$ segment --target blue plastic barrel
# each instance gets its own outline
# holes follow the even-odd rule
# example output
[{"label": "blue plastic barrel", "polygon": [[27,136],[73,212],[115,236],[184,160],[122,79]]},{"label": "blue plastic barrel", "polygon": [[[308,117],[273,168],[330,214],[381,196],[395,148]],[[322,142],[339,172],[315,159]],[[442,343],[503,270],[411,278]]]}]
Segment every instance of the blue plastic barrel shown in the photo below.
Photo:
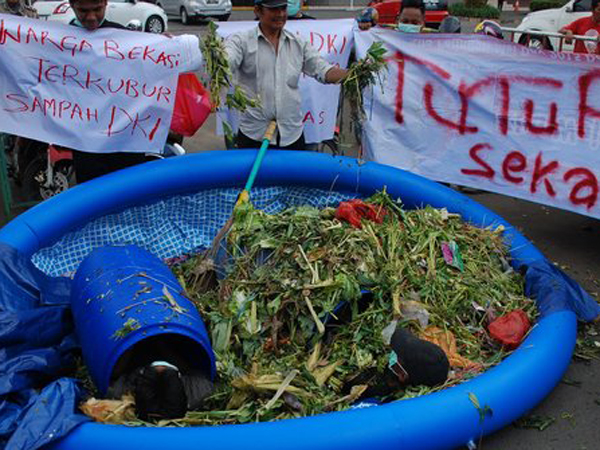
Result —
[{"label": "blue plastic barrel", "polygon": [[83,356],[93,380],[101,393],[105,394],[111,381],[126,371],[159,359],[179,364],[183,357],[191,370],[203,370],[213,378],[216,371],[214,355],[205,326],[194,304],[186,298],[180,285],[171,271],[159,258],[136,246],[108,246],[96,249],[85,258],[77,270],[73,283],[71,295],[72,308],[77,335],[81,345]]}]

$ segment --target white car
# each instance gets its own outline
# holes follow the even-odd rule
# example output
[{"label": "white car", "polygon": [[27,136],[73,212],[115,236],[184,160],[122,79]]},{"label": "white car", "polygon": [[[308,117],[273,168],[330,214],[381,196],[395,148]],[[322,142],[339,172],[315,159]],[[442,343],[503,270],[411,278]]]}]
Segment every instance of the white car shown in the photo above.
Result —
[{"label": "white car", "polygon": [[208,17],[212,17],[224,21],[229,19],[232,9],[232,4],[231,0],[157,0],[156,4],[163,8],[167,15],[171,17],[179,18],[184,26],[198,19],[203,19]]},{"label": "white car", "polygon": [[[136,24],[141,24],[143,30],[148,32],[157,33],[162,33],[167,30],[167,17],[163,9],[156,5],[135,0],[109,0],[106,12],[106,19],[110,21],[118,23],[126,27]],[[57,21],[68,24],[75,18],[75,14],[70,6],[68,1],[51,1],[39,0],[32,5],[37,11],[41,19]]]},{"label": "white car", "polygon": [[[570,0],[567,4],[560,8],[537,11],[529,14],[525,17],[517,28],[522,33],[515,37],[515,40],[522,44],[528,43],[529,46],[543,48],[551,50],[559,50],[560,46],[560,38],[542,36],[528,35],[525,32],[529,30],[557,33],[563,27],[582,17],[591,15],[591,0]],[[567,44],[563,42],[562,51],[572,51],[574,44]]]}]

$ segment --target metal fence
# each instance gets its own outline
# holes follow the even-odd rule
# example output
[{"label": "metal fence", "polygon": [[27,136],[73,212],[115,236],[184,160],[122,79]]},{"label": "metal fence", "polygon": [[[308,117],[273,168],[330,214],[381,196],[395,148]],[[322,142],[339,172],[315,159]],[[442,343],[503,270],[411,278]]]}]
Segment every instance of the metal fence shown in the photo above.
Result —
[{"label": "metal fence", "polygon": [[[525,30],[514,28],[508,28],[502,27],[503,34],[510,36],[510,41],[530,47],[558,51],[573,51],[575,41],[593,42],[598,43],[598,38],[594,37],[575,35],[568,38],[566,35],[560,33],[532,30]],[[566,41],[571,39],[571,43]]]}]

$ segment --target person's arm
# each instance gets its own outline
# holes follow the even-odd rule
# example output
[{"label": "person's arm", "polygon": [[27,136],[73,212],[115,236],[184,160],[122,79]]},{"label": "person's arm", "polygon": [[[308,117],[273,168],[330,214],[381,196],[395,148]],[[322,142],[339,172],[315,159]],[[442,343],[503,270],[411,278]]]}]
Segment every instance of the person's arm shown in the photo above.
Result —
[{"label": "person's arm", "polygon": [[[230,68],[235,71],[241,64],[243,57],[243,50],[241,46],[242,41],[238,35],[233,35],[223,41],[227,55]],[[192,68],[184,71],[194,71],[205,67],[205,57],[202,52],[202,45],[199,46],[200,52],[189,52],[189,55],[183,60],[194,60],[194,64]],[[171,38],[183,39],[187,36],[174,37],[173,35],[163,33],[166,37]],[[194,53],[194,57],[190,55]]]},{"label": "person's arm", "polygon": [[573,40],[572,37],[576,34],[577,26],[579,22],[580,18],[579,20],[574,21],[560,29],[559,32],[560,33],[565,35],[565,43],[570,44],[571,44]]},{"label": "person's arm", "polygon": [[341,82],[347,75],[349,69],[344,69],[336,66],[332,66],[326,73],[325,78],[325,82],[329,84],[336,84]]},{"label": "person's arm", "polygon": [[564,27],[558,31],[566,36],[564,40],[566,44],[570,44],[572,43],[574,34],[572,30],[568,29],[565,27]]},{"label": "person's arm", "polygon": [[236,33],[228,37],[225,41],[225,47],[228,57],[230,69],[235,72],[240,66],[243,60],[243,58],[245,43],[243,38],[241,34]]},{"label": "person's arm", "polygon": [[316,79],[320,82],[326,84],[339,82],[347,75],[347,69],[343,69],[332,64],[326,61],[313,46],[306,42],[304,42],[304,54],[303,73]]},{"label": "person's arm", "polygon": [[358,26],[361,31],[365,31],[370,29],[371,28],[375,25],[375,23],[371,21],[358,21],[358,18],[357,20]]}]

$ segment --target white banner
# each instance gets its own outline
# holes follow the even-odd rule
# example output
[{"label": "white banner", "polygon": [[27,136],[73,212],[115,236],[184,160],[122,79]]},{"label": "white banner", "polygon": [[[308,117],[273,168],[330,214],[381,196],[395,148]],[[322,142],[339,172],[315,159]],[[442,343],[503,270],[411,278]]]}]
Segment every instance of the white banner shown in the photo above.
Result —
[{"label": "white banner", "polygon": [[[302,108],[304,116],[304,129],[306,143],[316,143],[333,137],[338,111],[340,89],[339,85],[326,85],[302,74],[300,80],[299,87],[302,97]],[[346,68],[353,43],[353,37],[352,30],[354,19],[338,19],[336,20],[291,20],[286,23],[286,29],[298,34],[313,45],[327,61]],[[219,23],[218,34],[225,38],[234,33],[244,31],[257,26],[258,22],[254,21],[243,21],[241,22]],[[228,111],[222,111],[218,116],[237,127],[237,118]]]},{"label": "white banner", "polygon": [[388,70],[383,89],[375,88],[372,92],[372,101],[366,100],[367,119],[364,125],[365,154],[369,159],[408,170],[433,179],[488,190],[600,218],[598,198],[600,167],[600,58],[590,55],[546,52],[487,37],[468,35],[403,34],[392,30],[374,29],[367,32],[354,31],[358,58],[363,57],[373,40],[383,41],[388,50]]},{"label": "white banner", "polygon": [[72,26],[0,14],[0,131],[89,152],[160,152],[166,140],[171,120],[178,73],[195,69],[201,60],[196,36],[184,36],[172,39],[154,34],[104,28],[92,32]]}]

